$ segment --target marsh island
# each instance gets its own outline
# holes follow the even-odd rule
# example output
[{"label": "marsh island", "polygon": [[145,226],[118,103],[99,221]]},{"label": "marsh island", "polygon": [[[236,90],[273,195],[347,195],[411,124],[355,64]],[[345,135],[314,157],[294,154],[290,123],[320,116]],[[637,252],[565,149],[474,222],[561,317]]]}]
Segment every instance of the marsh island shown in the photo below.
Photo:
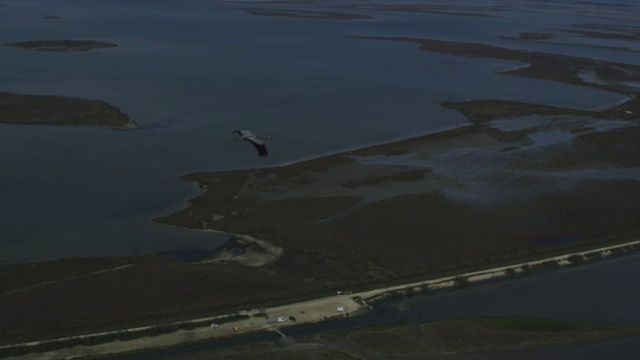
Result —
[{"label": "marsh island", "polygon": [[[84,52],[96,49],[117,47],[117,44],[92,40],[30,40],[32,41],[12,42],[8,43],[5,45],[31,50],[51,52]],[[56,17],[48,17],[52,19]]]},{"label": "marsh island", "polygon": [[133,129],[139,127],[123,111],[103,101],[72,97],[37,95],[28,95],[0,92],[0,123],[12,124],[35,125],[82,126],[94,126],[121,129]]}]

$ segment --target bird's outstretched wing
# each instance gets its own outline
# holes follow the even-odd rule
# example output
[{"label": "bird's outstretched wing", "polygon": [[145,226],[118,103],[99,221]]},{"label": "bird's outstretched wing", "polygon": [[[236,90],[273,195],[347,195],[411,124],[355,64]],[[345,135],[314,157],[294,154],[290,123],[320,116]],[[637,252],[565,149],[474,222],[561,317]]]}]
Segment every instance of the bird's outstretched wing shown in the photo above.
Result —
[{"label": "bird's outstretched wing", "polygon": [[262,141],[255,137],[248,137],[244,139],[252,143],[257,150],[260,157],[264,157],[268,155],[268,152],[266,146]]},{"label": "bird's outstretched wing", "polygon": [[239,137],[233,140],[240,140],[249,141],[258,151],[259,157],[263,157],[267,156],[268,152],[264,143],[260,138],[248,130],[236,130],[231,133],[239,135],[237,136]]}]

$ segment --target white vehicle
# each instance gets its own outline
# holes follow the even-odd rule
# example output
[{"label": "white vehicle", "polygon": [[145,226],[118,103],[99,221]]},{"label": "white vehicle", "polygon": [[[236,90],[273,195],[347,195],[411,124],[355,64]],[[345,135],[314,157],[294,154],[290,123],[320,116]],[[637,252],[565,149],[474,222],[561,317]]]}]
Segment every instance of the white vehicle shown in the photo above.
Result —
[{"label": "white vehicle", "polygon": [[283,316],[281,316],[277,318],[277,322],[283,322],[287,321],[287,318]]},{"label": "white vehicle", "polygon": [[343,312],[346,311],[346,308],[343,306],[341,306],[337,308],[338,313],[339,312]]},{"label": "white vehicle", "polygon": [[219,326],[219,324],[215,323],[213,323],[209,326],[212,328],[218,328]]}]

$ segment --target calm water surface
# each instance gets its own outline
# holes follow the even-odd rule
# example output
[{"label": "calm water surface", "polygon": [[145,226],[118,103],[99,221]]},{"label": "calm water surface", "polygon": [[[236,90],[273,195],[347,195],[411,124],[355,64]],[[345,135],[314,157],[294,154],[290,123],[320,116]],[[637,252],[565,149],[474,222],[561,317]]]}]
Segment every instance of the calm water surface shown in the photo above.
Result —
[{"label": "calm water surface", "polygon": [[[0,161],[5,169],[0,177],[0,262],[30,261],[60,257],[122,254],[215,248],[227,238],[152,224],[149,220],[186,206],[186,200],[198,194],[197,186],[177,180],[176,176],[195,171],[271,166],[450,128],[467,123],[461,115],[438,106],[437,101],[482,98],[516,100],[582,108],[596,108],[625,100],[618,94],[538,80],[499,75],[493,72],[524,65],[502,60],[463,58],[415,50],[415,44],[347,39],[342,35],[404,36],[486,42],[506,46],[639,62],[637,53],[498,39],[522,31],[594,20],[574,16],[508,12],[497,18],[372,11],[356,11],[373,16],[371,20],[342,21],[263,16],[252,16],[236,9],[238,4],[210,1],[3,0],[0,9],[0,43],[40,39],[91,39],[118,43],[118,48],[77,53],[49,53],[0,46],[0,91],[87,97],[105,100],[129,114],[144,129],[135,131],[31,126],[0,125]],[[261,160],[247,144],[227,142],[235,128],[246,128],[274,138],[269,142],[270,156]],[[281,7],[317,10],[300,4]],[[56,21],[42,16],[61,16]]]}]

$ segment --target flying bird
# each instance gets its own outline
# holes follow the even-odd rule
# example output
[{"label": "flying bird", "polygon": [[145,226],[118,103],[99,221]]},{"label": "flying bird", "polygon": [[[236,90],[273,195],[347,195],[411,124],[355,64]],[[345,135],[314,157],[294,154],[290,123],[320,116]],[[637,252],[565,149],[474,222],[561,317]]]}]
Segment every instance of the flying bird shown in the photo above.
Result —
[{"label": "flying bird", "polygon": [[250,142],[257,150],[260,157],[265,157],[268,153],[267,149],[263,141],[259,139],[270,139],[270,137],[261,137],[257,136],[248,130],[236,130],[231,133],[233,134],[237,134],[239,137],[232,140],[242,140]]}]

